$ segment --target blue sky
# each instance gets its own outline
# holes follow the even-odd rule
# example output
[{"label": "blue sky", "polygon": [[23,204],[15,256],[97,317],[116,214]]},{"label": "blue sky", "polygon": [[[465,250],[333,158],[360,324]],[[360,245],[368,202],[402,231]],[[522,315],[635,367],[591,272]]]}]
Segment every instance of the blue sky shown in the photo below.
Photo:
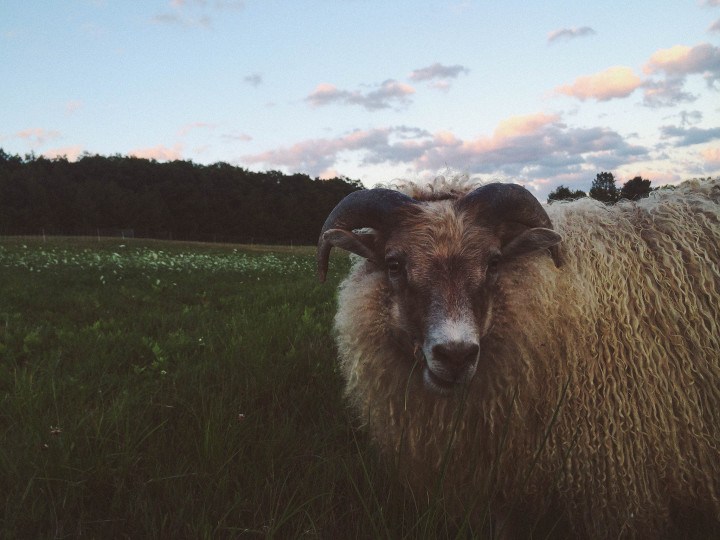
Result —
[{"label": "blue sky", "polygon": [[161,160],[190,159],[198,163],[226,162],[254,170],[276,169],[319,177],[341,175],[360,180],[368,187],[400,177],[420,179],[449,167],[485,178],[524,183],[542,200],[559,184],[586,191],[599,171],[612,171],[621,183],[639,174],[658,185],[694,177],[720,174],[720,0],[606,2],[361,0],[84,0],[48,1],[0,0],[0,147],[10,154],[78,157],[84,153],[133,155]]}]

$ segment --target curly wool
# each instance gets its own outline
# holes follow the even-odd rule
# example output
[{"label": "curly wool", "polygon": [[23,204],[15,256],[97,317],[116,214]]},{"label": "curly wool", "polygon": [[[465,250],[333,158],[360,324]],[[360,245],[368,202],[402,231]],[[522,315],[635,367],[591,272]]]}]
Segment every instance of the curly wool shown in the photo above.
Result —
[{"label": "curly wool", "polygon": [[463,512],[477,503],[498,509],[521,508],[538,518],[547,513],[563,513],[574,536],[587,538],[650,537],[674,534],[673,520],[696,512],[720,519],[720,181],[689,181],[678,188],[658,190],[639,203],[625,202],[609,207],[589,199],[551,205],[547,210],[556,230],[563,235],[561,268],[556,268],[549,257],[533,257],[504,265],[499,279],[493,328],[482,343],[483,361],[468,389],[464,406],[462,396],[440,397],[425,390],[413,357],[399,357],[387,327],[391,318],[389,292],[381,272],[370,272],[359,260],[341,286],[335,325],[347,396],[385,454],[397,457],[416,493],[427,488],[447,457],[444,485],[446,496]]},{"label": "curly wool", "polygon": [[485,182],[471,176],[467,173],[463,173],[451,170],[447,170],[445,175],[438,175],[425,182],[421,182],[399,179],[387,184],[378,184],[378,187],[389,189],[394,189],[409,196],[418,201],[432,201],[459,198]]}]

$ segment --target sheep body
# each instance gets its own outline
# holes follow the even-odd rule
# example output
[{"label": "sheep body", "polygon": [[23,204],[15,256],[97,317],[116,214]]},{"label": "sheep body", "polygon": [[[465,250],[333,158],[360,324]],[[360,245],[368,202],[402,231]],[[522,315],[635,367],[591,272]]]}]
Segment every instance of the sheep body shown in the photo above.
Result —
[{"label": "sheep body", "polygon": [[[701,516],[711,531],[720,531],[720,232],[720,182],[688,182],[674,190],[659,190],[639,203],[622,202],[610,208],[589,199],[548,206],[547,211],[556,229],[563,237],[560,269],[547,257],[524,258],[507,265],[500,274],[493,326],[483,341],[483,362],[463,395],[433,396],[424,388],[412,354],[402,353],[389,329],[396,317],[384,273],[359,258],[340,287],[335,329],[347,397],[385,455],[396,456],[416,493],[426,490],[442,465],[447,467],[444,479],[445,494],[459,512],[475,512],[461,492],[479,496],[477,509],[486,504],[512,521],[519,510],[529,521],[560,514],[575,537],[601,538],[673,536]],[[447,200],[429,204],[429,213],[444,214]],[[436,190],[414,191],[412,196],[441,199]]]}]

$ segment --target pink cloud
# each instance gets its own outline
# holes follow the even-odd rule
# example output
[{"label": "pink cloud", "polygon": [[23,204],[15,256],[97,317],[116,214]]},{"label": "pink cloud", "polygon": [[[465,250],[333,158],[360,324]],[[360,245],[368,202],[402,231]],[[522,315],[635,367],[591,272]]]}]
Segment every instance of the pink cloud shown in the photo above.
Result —
[{"label": "pink cloud", "polygon": [[555,114],[547,114],[540,112],[535,114],[522,116],[515,116],[501,121],[496,128],[494,134],[495,138],[504,138],[530,134],[534,133],[544,126],[559,121],[559,116]]},{"label": "pink cloud", "polygon": [[233,141],[246,142],[253,140],[251,136],[245,133],[236,133],[232,134],[226,134],[221,137],[227,140]]},{"label": "pink cloud", "polygon": [[643,68],[643,73],[652,74],[662,71],[667,75],[683,77],[689,74],[705,73],[706,80],[710,83],[720,78],[720,47],[716,47],[708,43],[701,43],[693,47],[676,45],[669,49],[662,49],[654,53]]},{"label": "pink cloud", "polygon": [[685,63],[689,55],[691,48],[687,46],[676,45],[669,49],[661,49],[654,53],[643,68],[643,72],[647,74],[651,74],[661,70],[670,71],[677,71],[680,66]]},{"label": "pink cloud", "polygon": [[66,114],[70,115],[80,109],[83,105],[81,102],[73,101],[71,101],[66,103]]},{"label": "pink cloud", "polygon": [[449,131],[444,130],[434,133],[434,144],[441,146],[455,146],[462,143],[455,136],[454,134]]},{"label": "pink cloud", "polygon": [[182,149],[182,145],[178,144],[171,149],[169,149],[162,145],[159,145],[153,148],[135,149],[130,151],[128,155],[138,158],[161,161],[171,161],[184,159],[180,153]]},{"label": "pink cloud", "polygon": [[14,134],[14,137],[28,140],[30,142],[39,145],[44,145],[47,141],[56,139],[60,137],[60,132],[53,130],[49,130],[42,128],[37,128],[33,129],[29,129],[23,130]]},{"label": "pink cloud", "polygon": [[444,81],[436,81],[428,84],[429,87],[434,88],[443,92],[448,92],[451,86],[450,82]]},{"label": "pink cloud", "polygon": [[626,174],[622,174],[617,178],[619,186],[632,179],[638,176],[651,180],[651,187],[658,187],[662,185],[675,183],[680,181],[683,179],[675,173],[663,172],[652,169],[643,168],[641,169],[626,169],[632,172]]},{"label": "pink cloud", "polygon": [[346,98],[350,94],[347,92],[341,91],[333,85],[326,83],[320,83],[311,94],[307,96],[306,100],[314,107],[326,105],[332,102],[341,100]]},{"label": "pink cloud", "polygon": [[473,160],[473,156],[493,156],[497,159],[502,160],[502,155],[512,156],[510,155],[521,156],[517,150],[523,145],[518,139],[535,135],[544,128],[559,121],[561,117],[557,115],[540,112],[535,114],[511,117],[500,121],[494,131],[492,137],[482,136],[467,140],[459,140],[451,133],[447,131],[435,132],[433,139],[433,144],[428,148],[424,148],[421,161],[428,165],[440,160],[442,155],[452,155],[463,161]]},{"label": "pink cloud", "polygon": [[716,47],[708,43],[701,43],[693,47],[676,45],[668,49],[661,49],[653,53],[642,69],[646,75],[652,75],[664,73],[664,80],[647,79],[643,84],[645,94],[644,104],[652,107],[665,106],[672,106],[676,104],[695,101],[698,97],[684,91],[684,84],[687,76],[693,74],[703,74],[708,86],[712,87],[720,78],[720,47]]},{"label": "pink cloud", "polygon": [[634,163],[647,158],[648,149],[630,144],[618,132],[605,128],[571,128],[561,122],[559,115],[540,113],[510,118],[500,122],[491,136],[480,135],[476,137],[463,139],[448,131],[429,132],[406,126],[400,126],[357,131],[335,138],[305,140],[288,147],[281,147],[258,154],[242,156],[244,162],[261,164],[265,167],[279,167],[316,176],[339,165],[350,154],[362,166],[386,164],[403,167],[420,172],[437,171],[449,166],[462,168],[477,173],[499,173],[516,178],[524,178],[528,181],[554,177],[561,174],[593,170],[613,170],[622,165]]},{"label": "pink cloud", "polygon": [[415,93],[415,88],[391,79],[383,82],[374,90],[367,92],[342,90],[328,83],[322,83],[309,95],[305,99],[313,108],[332,104],[358,105],[370,111],[390,108],[394,105],[407,105],[409,96]]},{"label": "pink cloud", "polygon": [[319,175],[318,178],[321,180],[329,180],[334,178],[338,178],[341,176],[339,172],[335,169],[328,169]]},{"label": "pink cloud", "polygon": [[374,149],[380,150],[387,146],[390,130],[385,128],[379,128],[366,131],[359,130],[345,136],[333,139],[311,139],[294,144],[288,148],[284,147],[258,154],[243,156],[243,160],[250,163],[261,163],[272,166],[284,166],[296,171],[303,171],[315,175],[319,174],[328,169],[334,164],[336,158],[341,152]]},{"label": "pink cloud", "polygon": [[55,149],[51,149],[43,154],[47,159],[53,159],[63,157],[67,158],[70,161],[76,161],[82,152],[84,148],[80,145],[75,145],[73,146],[63,147]]},{"label": "pink cloud", "polygon": [[611,99],[627,97],[643,83],[630,67],[622,66],[613,66],[601,72],[588,76],[578,77],[573,84],[560,86],[555,89],[555,93],[567,95],[581,100],[592,99],[599,101],[607,101]]},{"label": "pink cloud", "polygon": [[219,126],[218,124],[202,122],[195,122],[182,126],[179,132],[179,136],[182,137],[186,136],[191,130],[199,128],[206,128],[212,130]]},{"label": "pink cloud", "polygon": [[720,147],[709,147],[704,149],[700,153],[700,155],[707,165],[714,167],[720,167]]}]

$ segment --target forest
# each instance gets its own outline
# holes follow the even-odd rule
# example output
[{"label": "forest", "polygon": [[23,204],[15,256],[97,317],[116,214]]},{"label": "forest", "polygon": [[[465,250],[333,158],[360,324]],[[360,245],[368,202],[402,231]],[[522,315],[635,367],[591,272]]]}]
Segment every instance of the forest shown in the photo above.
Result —
[{"label": "forest", "polygon": [[9,155],[0,148],[0,235],[87,235],[128,236],[175,240],[267,244],[299,244],[314,245],[324,220],[337,203],[348,194],[362,188],[361,182],[340,178],[320,180],[301,174],[287,175],[277,171],[254,172],[222,162],[209,165],[202,165],[187,161],[160,162],[132,157],[118,156],[84,155],[74,163],[63,158],[50,159],[33,155]]},{"label": "forest", "polygon": [[[324,220],[337,203],[349,193],[364,188],[359,181],[340,177],[328,180],[313,179],[303,174],[288,175],[278,171],[254,172],[222,162],[206,165],[186,161],[160,162],[135,157],[84,155],[74,163],[64,158],[49,159],[31,154],[22,157],[8,154],[0,148],[0,235],[126,236],[174,240],[260,244],[295,244],[314,245]],[[594,181],[588,195],[606,203],[613,203],[623,198],[636,200],[652,191],[650,181],[637,177],[617,189],[612,173],[601,172]],[[584,192],[560,186],[549,195],[548,202],[585,196]]]}]

